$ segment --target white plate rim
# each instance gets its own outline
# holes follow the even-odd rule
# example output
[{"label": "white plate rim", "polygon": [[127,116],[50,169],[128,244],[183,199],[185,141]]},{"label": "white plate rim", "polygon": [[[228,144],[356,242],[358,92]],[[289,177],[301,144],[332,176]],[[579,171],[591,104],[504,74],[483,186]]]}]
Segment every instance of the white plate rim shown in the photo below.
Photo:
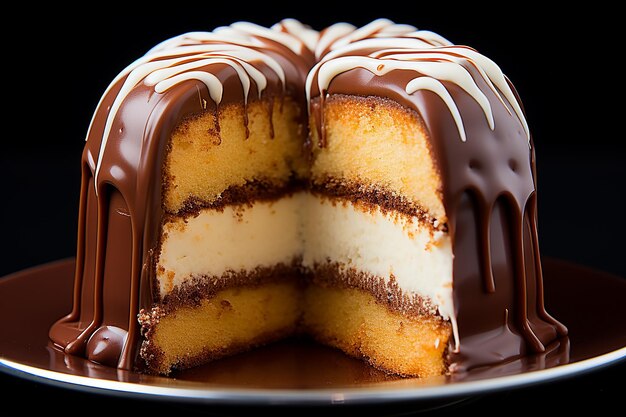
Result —
[{"label": "white plate rim", "polygon": [[436,400],[480,394],[548,382],[600,369],[626,359],[626,346],[598,356],[552,368],[478,380],[434,386],[394,389],[373,387],[321,389],[282,389],[228,388],[222,389],[213,387],[204,389],[171,387],[152,384],[141,384],[116,381],[63,373],[24,364],[0,357],[0,371],[29,380],[90,393],[114,395],[134,398],[210,404],[265,405],[273,404],[294,405],[351,404],[365,404],[413,401]]}]

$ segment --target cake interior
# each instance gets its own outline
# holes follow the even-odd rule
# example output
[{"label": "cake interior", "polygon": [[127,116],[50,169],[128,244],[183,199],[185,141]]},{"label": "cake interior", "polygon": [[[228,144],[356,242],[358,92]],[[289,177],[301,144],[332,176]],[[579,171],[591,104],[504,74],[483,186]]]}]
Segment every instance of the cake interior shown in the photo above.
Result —
[{"label": "cake interior", "polygon": [[452,253],[441,196],[441,180],[429,149],[427,134],[418,115],[394,102],[379,97],[331,96],[324,105],[325,146],[320,146],[315,117],[311,117],[311,147],[305,149],[307,130],[302,124],[302,109],[290,99],[252,102],[245,107],[232,104],[215,114],[210,112],[182,124],[173,134],[166,160],[163,204],[166,214],[163,224],[154,286],[157,294],[155,307],[140,314],[144,337],[141,354],[151,372],[166,374],[297,333],[305,333],[320,342],[365,359],[378,368],[401,375],[422,376],[440,375],[446,371],[446,351],[451,338]]}]

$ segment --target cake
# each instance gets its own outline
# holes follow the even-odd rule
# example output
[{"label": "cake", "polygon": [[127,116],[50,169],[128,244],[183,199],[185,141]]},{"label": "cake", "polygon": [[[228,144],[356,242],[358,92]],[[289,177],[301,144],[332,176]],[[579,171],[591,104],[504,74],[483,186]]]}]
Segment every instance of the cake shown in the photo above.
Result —
[{"label": "cake", "polygon": [[496,64],[470,47],[454,45],[438,34],[380,19],[360,28],[341,22],[319,32],[289,18],[269,28],[242,22],[208,32],[191,32],[162,42],[120,73],[103,95],[90,126],[82,159],[82,178],[73,311],[52,326],[49,337],[62,350],[110,366],[166,375],[293,335],[305,335],[397,375],[426,377],[498,363],[543,350],[568,330],[545,311],[537,229],[534,147],[517,92]]}]

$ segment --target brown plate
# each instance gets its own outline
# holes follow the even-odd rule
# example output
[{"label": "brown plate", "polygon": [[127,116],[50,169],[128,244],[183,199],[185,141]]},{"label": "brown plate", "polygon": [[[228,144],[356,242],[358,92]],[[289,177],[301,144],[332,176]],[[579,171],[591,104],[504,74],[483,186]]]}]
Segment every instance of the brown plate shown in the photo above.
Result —
[{"label": "brown plate", "polygon": [[53,322],[70,311],[74,262],[70,259],[50,263],[13,274],[0,280],[0,371],[41,382],[87,391],[147,398],[153,397],[202,403],[241,404],[259,404],[282,403],[292,404],[365,403],[445,399],[548,381],[606,366],[626,357],[626,279],[554,259],[544,259],[546,303],[552,313],[569,326],[570,336],[555,344],[546,354],[526,357],[506,364],[446,377],[404,379],[387,375],[358,360],[349,357],[336,350],[317,345],[305,340],[288,340],[180,373],[174,378],[149,376],[99,365],[77,357],[68,356],[52,346],[48,339],[48,329]]}]

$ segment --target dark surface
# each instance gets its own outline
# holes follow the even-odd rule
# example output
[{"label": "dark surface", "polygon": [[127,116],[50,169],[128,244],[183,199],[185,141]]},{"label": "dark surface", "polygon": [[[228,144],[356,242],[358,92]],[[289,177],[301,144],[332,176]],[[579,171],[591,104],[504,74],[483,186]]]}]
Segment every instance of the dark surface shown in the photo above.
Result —
[{"label": "dark surface", "polygon": [[[240,19],[269,24],[282,17],[295,16],[318,27],[343,19],[361,25],[381,15],[438,32],[454,42],[469,44],[496,61],[513,81],[524,102],[537,150],[539,190],[539,232],[542,253],[626,276],[625,235],[625,157],[622,106],[610,104],[618,90],[620,66],[611,64],[609,48],[621,42],[610,19],[617,12],[599,7],[554,14],[531,8],[510,16],[502,10],[500,19],[472,15],[471,10],[428,10],[414,4],[410,9],[395,9],[395,13],[365,12],[294,12],[284,9],[261,13],[243,6],[228,13],[205,9],[187,16],[160,15],[135,17],[117,16],[109,21],[52,21],[43,26],[33,26],[33,34],[43,36],[43,48],[36,56],[31,48],[20,48],[28,64],[44,56],[54,56],[49,65],[21,65],[16,113],[30,118],[28,123],[17,123],[18,135],[5,135],[0,153],[0,228],[0,276],[44,262],[75,255],[76,219],[80,176],[79,161],[87,126],[101,93],[118,72],[156,42],[184,31],[208,29]],[[587,405],[599,411],[623,405],[625,363],[590,375],[547,385],[472,398],[445,410],[440,414],[475,411],[505,414],[508,406],[520,412],[550,409],[580,410]],[[0,375],[0,415],[6,410],[38,411],[42,404],[60,404],[87,409],[127,410],[157,415],[169,412],[229,415],[235,410],[202,409],[183,405],[127,400],[77,393]],[[395,407],[369,408],[362,413],[376,415],[397,413]],[[91,37],[92,43],[87,47],[72,43],[78,33]],[[288,415],[292,410],[276,409]]]},{"label": "dark surface", "polygon": [[[279,390],[294,390],[304,394],[319,389],[332,390],[335,394],[313,404],[322,405],[346,391],[345,404],[363,403],[347,391],[376,390],[383,394],[395,390],[415,390],[415,396],[433,388],[450,392],[444,385],[460,383],[468,387],[474,382],[492,378],[505,384],[501,377],[551,368],[600,356],[626,346],[626,322],[614,317],[626,317],[626,304],[621,302],[626,296],[626,281],[618,277],[564,261],[544,258],[545,299],[554,314],[569,325],[569,338],[561,339],[559,345],[549,347],[546,354],[526,357],[513,362],[456,373],[449,378],[443,377],[404,379],[385,374],[356,359],[348,357],[337,350],[315,344],[305,339],[290,339],[177,373],[173,379],[124,371],[90,362],[80,357],[66,355],[51,346],[47,336],[51,323],[71,308],[70,290],[73,282],[74,261],[70,258],[21,271],[0,283],[0,356],[10,361],[61,374],[70,374],[90,378],[93,382],[102,380],[129,383],[127,395],[142,385],[151,388],[162,386],[176,390],[179,394],[191,389],[207,389],[207,403],[204,407],[194,406],[196,411],[214,410],[217,404],[211,397],[226,400],[225,395],[241,389],[269,389],[268,395],[254,402],[258,404],[297,404],[303,401],[288,400]],[[434,407],[450,406],[461,400],[460,396],[401,403],[396,401],[383,407],[378,393],[372,400],[379,399],[367,410],[412,412]],[[228,403],[230,413],[243,413],[231,399]],[[603,293],[604,297],[586,297],[588,293]],[[462,401],[469,405],[475,399],[475,395]],[[31,305],[23,302],[30,293]],[[583,316],[578,315],[580,308],[588,312]],[[199,404],[201,399],[194,397],[194,404]],[[144,395],[144,403],[152,402]],[[31,293],[32,287],[40,290]]]}]

